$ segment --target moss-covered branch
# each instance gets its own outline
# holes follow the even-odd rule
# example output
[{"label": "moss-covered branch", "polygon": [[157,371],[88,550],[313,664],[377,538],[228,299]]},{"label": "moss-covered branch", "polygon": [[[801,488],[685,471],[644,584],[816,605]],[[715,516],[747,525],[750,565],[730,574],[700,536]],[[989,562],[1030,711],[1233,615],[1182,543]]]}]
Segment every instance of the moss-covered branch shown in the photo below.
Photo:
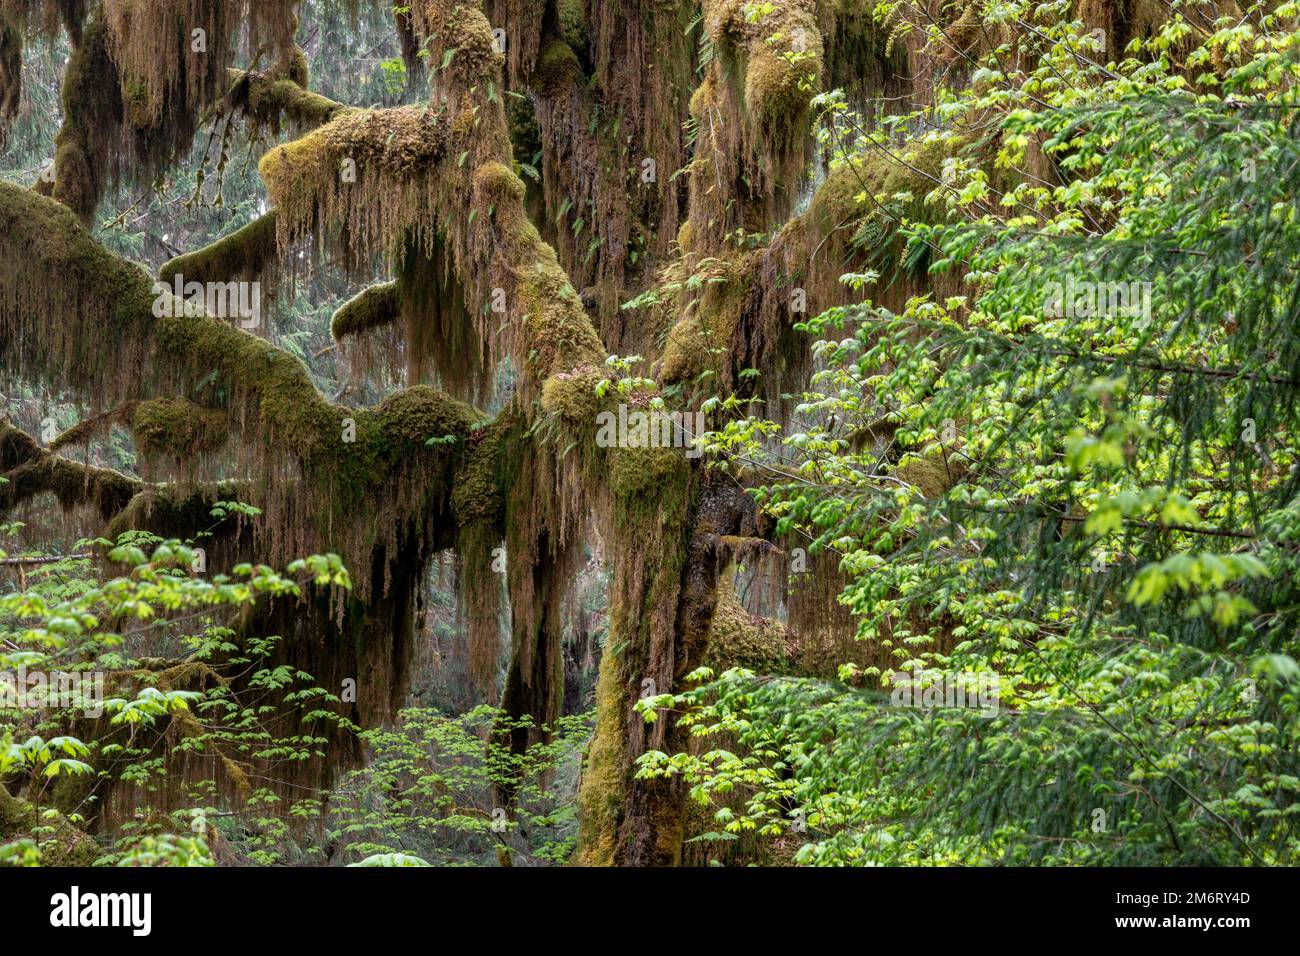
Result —
[{"label": "moss-covered branch", "polygon": [[[287,248],[310,235],[319,242],[338,241],[347,261],[359,267],[381,258],[399,265],[412,247],[430,259],[448,249],[470,313],[478,324],[479,336],[513,357],[525,372],[524,394],[532,394],[548,376],[580,365],[604,362],[605,351],[553,250],[541,238],[524,209],[524,185],[514,171],[501,96],[493,91],[501,66],[486,20],[475,10],[459,6],[440,20],[432,48],[456,49],[448,69],[439,74],[444,106],[367,111],[344,115],[296,142],[270,150],[259,166],[278,211],[282,247]],[[417,7],[417,22],[429,30],[428,9]],[[505,327],[487,334],[498,321]]]},{"label": "moss-covered branch", "polygon": [[212,523],[210,510],[217,501],[240,499],[252,490],[246,481],[224,481],[175,487],[143,481],[110,469],[71,460],[43,447],[24,432],[0,420],[0,478],[0,514],[4,514],[41,494],[53,494],[65,512],[88,505],[103,522],[110,537],[127,530],[146,529],[165,536],[186,537]]},{"label": "moss-covered branch", "polygon": [[324,124],[356,109],[305,88],[305,77],[296,78],[274,73],[259,73],[233,70],[228,73],[232,83],[229,98],[234,107],[242,110],[257,123],[277,130],[286,119],[299,128],[310,128]]},{"label": "moss-covered branch", "polygon": [[400,301],[397,281],[391,281],[368,287],[338,308],[331,319],[331,334],[336,342],[396,322],[400,315]]},{"label": "moss-covered branch", "polygon": [[268,270],[276,264],[276,213],[272,210],[233,232],[204,247],[177,257],[164,264],[160,271],[160,279],[167,284],[179,275],[187,282],[196,281],[202,283],[260,279],[268,274]]},{"label": "moss-covered branch", "polygon": [[[63,206],[15,186],[0,184],[0,348],[9,370],[118,404],[155,393],[201,395],[209,408],[224,410],[244,466],[265,477],[267,541],[275,560],[311,550],[349,551],[359,583],[368,584],[369,549],[396,536],[410,521],[431,532],[438,522],[450,522],[449,500],[458,447],[482,416],[431,387],[410,388],[372,409],[352,409],[329,402],[315,388],[302,362],[263,340],[160,294],[144,271],[102,248]],[[359,527],[353,520],[363,502],[372,509],[380,500],[392,503],[376,520]],[[296,489],[297,478],[314,491],[309,501]]]},{"label": "moss-covered branch", "polygon": [[41,494],[52,492],[65,510],[84,504],[91,504],[105,522],[123,510],[142,487],[142,483],[111,469],[100,468],[69,460],[44,449],[30,436],[6,422],[0,421],[0,474],[5,480],[0,486],[0,513],[4,513]]}]

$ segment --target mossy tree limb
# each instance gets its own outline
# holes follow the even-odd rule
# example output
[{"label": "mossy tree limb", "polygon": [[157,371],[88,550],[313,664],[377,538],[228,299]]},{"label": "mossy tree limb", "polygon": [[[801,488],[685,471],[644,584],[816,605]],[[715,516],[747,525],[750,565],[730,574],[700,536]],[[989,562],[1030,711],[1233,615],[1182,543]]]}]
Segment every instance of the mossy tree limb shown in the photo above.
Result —
[{"label": "mossy tree limb", "polygon": [[163,265],[158,276],[163,283],[171,283],[178,275],[186,282],[196,281],[203,283],[261,279],[270,274],[269,270],[276,265],[276,213],[272,210],[227,235],[204,247],[178,256]]}]

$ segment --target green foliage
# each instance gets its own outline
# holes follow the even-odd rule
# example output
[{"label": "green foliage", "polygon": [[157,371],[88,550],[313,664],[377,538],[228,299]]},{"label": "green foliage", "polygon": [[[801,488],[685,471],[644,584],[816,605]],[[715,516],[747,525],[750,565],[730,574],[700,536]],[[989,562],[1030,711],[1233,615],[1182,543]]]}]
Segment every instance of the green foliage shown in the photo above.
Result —
[{"label": "green foliage", "polygon": [[330,836],[360,865],[483,865],[503,858],[561,863],[572,853],[576,837],[575,777],[579,753],[591,731],[592,714],[559,718],[546,739],[519,751],[511,747],[512,731],[541,731],[530,718],[513,719],[497,708],[483,705],[455,718],[422,707],[401,711],[394,727],[365,730],[361,735],[371,754],[367,767],[350,772],[331,796]]},{"label": "green foliage", "polygon": [[[888,650],[894,665],[866,673],[877,690],[731,674],[674,698],[693,733],[723,749],[641,758],[642,775],[683,774],[702,803],[733,790],[745,796],[718,809],[724,832],[801,833],[800,863],[1294,863],[1300,858],[1298,620],[1300,316],[1300,189],[1294,4],[1252,10],[1196,40],[1180,14],[1107,65],[1080,54],[1093,41],[1056,6],[996,1],[977,5],[990,37],[1016,24],[1017,74],[994,52],[980,60],[978,82],[960,91],[942,89],[930,118],[950,130],[992,129],[969,156],[946,165],[926,199],[949,213],[938,225],[880,206],[935,275],[957,272],[965,295],[914,297],[896,312],[869,300],[807,321],[821,369],[788,426],[751,417],[710,436],[715,454],[760,464],[755,494],[790,539],[837,555],[860,638]],[[928,680],[997,675],[998,711],[893,705],[887,693],[925,673]],[[885,140],[860,130],[840,97],[823,99],[843,159],[889,150]],[[1059,186],[1024,171],[1033,143],[1051,160]]]},{"label": "green foliage", "polygon": [[[0,860],[25,865],[68,862],[71,850],[108,865],[210,865],[207,819],[228,818],[232,804],[244,815],[239,832],[225,835],[234,852],[257,862],[279,862],[290,833],[271,788],[251,789],[248,777],[323,757],[333,735],[351,727],[332,707],[339,700],[301,671],[274,662],[279,637],[237,639],[233,624],[240,611],[269,598],[296,598],[309,586],[348,587],[348,576],[336,555],[312,556],[292,564],[286,577],[265,566],[239,565],[228,575],[199,576],[192,571],[197,553],[187,544],[132,532],[106,551],[108,566],[122,569],[102,579],[85,558],[42,564],[24,589],[0,595],[0,669],[8,693],[0,701],[0,781],[6,812],[0,823]],[[84,833],[107,794],[124,785],[192,809],[160,817],[152,810],[119,827],[103,855]],[[177,770],[187,758],[211,769],[198,777]],[[213,511],[248,513],[247,505],[223,501]],[[300,804],[289,815],[304,815]]]}]

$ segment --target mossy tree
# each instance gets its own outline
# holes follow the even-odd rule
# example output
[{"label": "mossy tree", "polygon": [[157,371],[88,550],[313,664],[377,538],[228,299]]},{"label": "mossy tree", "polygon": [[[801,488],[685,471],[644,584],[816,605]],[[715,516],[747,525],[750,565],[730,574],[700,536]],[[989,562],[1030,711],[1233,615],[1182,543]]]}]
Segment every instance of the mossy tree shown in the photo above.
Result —
[{"label": "mossy tree", "polygon": [[[430,94],[421,104],[385,110],[336,102],[310,89],[310,68],[294,41],[330,3],[111,0],[0,2],[0,121],[11,112],[24,43],[63,34],[71,45],[53,173],[27,188],[0,184],[0,345],[5,375],[79,393],[103,420],[131,428],[151,464],[147,487],[7,436],[4,467],[15,481],[8,500],[52,489],[66,505],[91,500],[106,528],[160,525],[182,537],[186,502],[210,498],[231,477],[263,514],[253,527],[224,537],[212,560],[280,563],[306,553],[342,554],[356,588],[316,607],[280,609],[286,659],[303,663],[325,684],[364,672],[379,689],[353,717],[378,719],[401,699],[414,603],[424,565],[439,551],[456,550],[473,671],[489,695],[502,590],[509,596],[513,656],[501,702],[509,717],[555,721],[563,700],[562,609],[584,546],[598,539],[611,566],[610,627],[597,690],[598,720],[582,776],[580,861],[653,865],[680,861],[685,815],[678,783],[636,778],[637,756],[683,743],[670,720],[647,724],[636,705],[647,682],[669,694],[707,657],[716,612],[747,649],[778,653],[765,624],[752,635],[730,588],[736,564],[773,535],[735,472],[708,467],[679,448],[600,447],[596,416],[617,407],[682,407],[701,387],[774,400],[809,364],[792,324],[851,297],[837,279],[879,257],[900,260],[892,213],[863,233],[877,194],[919,193],[939,176],[945,152],[969,147],[959,136],[906,146],[901,164],[835,168],[805,210],[799,202],[825,149],[812,132],[816,96],[833,85],[849,89],[859,105],[929,92],[917,51],[850,3],[807,0],[604,3],[416,0],[393,17],[412,76],[427,76]],[[321,394],[298,359],[227,318],[173,299],[141,269],[106,250],[88,229],[116,183],[147,182],[186,157],[197,130],[211,117],[296,136],[270,146],[258,164],[272,210],[214,244],[185,252],[162,269],[160,279],[281,286],[317,262],[339,263],[360,288],[332,321],[343,345],[384,335],[403,366],[402,387],[373,407],[343,405]],[[925,281],[912,262],[897,295]],[[649,356],[641,365],[608,361],[630,350]]]}]

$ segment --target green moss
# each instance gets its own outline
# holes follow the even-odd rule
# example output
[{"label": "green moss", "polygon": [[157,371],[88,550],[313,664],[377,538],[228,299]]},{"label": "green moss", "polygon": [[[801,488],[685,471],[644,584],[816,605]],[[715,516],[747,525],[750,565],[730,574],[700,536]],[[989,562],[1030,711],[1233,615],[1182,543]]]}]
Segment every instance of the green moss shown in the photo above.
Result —
[{"label": "green moss", "polygon": [[514,172],[501,162],[491,161],[481,165],[475,172],[474,183],[476,198],[485,205],[515,201],[522,201],[526,191],[525,183]]},{"label": "green moss", "polygon": [[108,55],[106,29],[101,18],[93,17],[85,28],[81,44],[73,49],[65,70],[61,97],[64,109],[64,121],[56,138],[55,163],[56,179],[52,193],[55,198],[73,210],[83,223],[90,224],[102,190],[116,180],[121,161],[116,152],[119,135],[114,119],[124,112],[117,73]]},{"label": "green moss", "polygon": [[284,205],[292,197],[313,191],[321,185],[320,176],[334,177],[334,170],[326,168],[332,164],[329,154],[331,142],[326,129],[318,129],[298,139],[269,150],[259,161],[259,173],[266,184],[269,192],[278,205]]},{"label": "green moss", "polygon": [[666,335],[659,375],[664,384],[692,381],[706,370],[722,370],[727,365],[746,299],[745,261],[734,264],[717,258],[708,271],[703,291],[689,302],[695,307],[673,326]]},{"label": "green moss", "polygon": [[[816,0],[790,0],[767,8],[755,19],[753,6],[743,0],[709,0],[704,5],[706,28],[717,49],[717,66],[710,71],[710,76],[719,76],[729,84],[730,95],[737,97],[746,132],[746,150],[759,160],[759,170],[764,178],[787,187],[803,174],[809,146],[808,121],[810,101],[818,91],[823,68],[823,39],[818,25]],[[719,100],[720,87],[702,91],[703,101],[692,104],[693,112]]]},{"label": "green moss", "polygon": [[614,448],[609,455],[609,485],[614,497],[614,522],[618,531],[633,536],[643,534],[653,540],[667,528],[680,529],[685,522],[688,508],[691,469],[682,448]]},{"label": "green moss", "polygon": [[225,444],[228,434],[226,414],[221,411],[203,408],[183,398],[164,398],[142,401],[137,405],[131,421],[131,429],[140,450],[147,455],[164,455],[181,460],[217,450]]},{"label": "green moss", "polygon": [[0,841],[9,841],[30,830],[36,819],[36,809],[29,803],[12,796],[4,785],[0,783]]},{"label": "green moss", "polygon": [[273,210],[205,247],[175,258],[164,265],[160,271],[160,281],[169,283],[179,274],[187,282],[231,281],[239,278],[260,276],[276,257],[276,214]]},{"label": "green moss", "polygon": [[666,384],[692,380],[712,364],[712,355],[710,351],[711,339],[697,315],[692,315],[680,321],[669,330],[665,343],[660,368],[660,380]]},{"label": "green moss", "polygon": [[[815,90],[820,64],[819,59],[791,62],[789,51],[766,46],[757,48],[749,60],[745,75],[745,106],[751,117],[757,120],[767,139],[803,135],[802,125],[808,113],[811,90]],[[808,26],[812,35],[817,36],[815,26],[809,17]]]},{"label": "green moss", "polygon": [[400,312],[398,285],[396,280],[368,287],[342,305],[334,314],[331,321],[332,338],[337,342],[348,336],[355,336],[370,330],[396,321]]},{"label": "green moss", "polygon": [[600,410],[605,403],[596,393],[597,384],[606,377],[592,366],[559,373],[547,379],[543,386],[541,401],[543,407],[548,413],[558,416],[571,424],[586,427],[592,427]]},{"label": "green moss", "polygon": [[624,695],[619,676],[620,664],[617,652],[608,646],[601,660],[596,690],[597,723],[584,760],[579,797],[580,838],[574,863],[583,866],[613,866],[619,822],[622,814],[627,784],[624,771],[625,757],[623,743]]},{"label": "green moss", "polygon": [[822,185],[813,196],[809,214],[822,234],[826,235],[861,216],[870,208],[874,208],[871,199],[881,188],[890,168],[882,155],[874,154],[864,158],[841,163],[833,168]]},{"label": "green moss", "polygon": [[921,457],[911,457],[894,470],[897,478],[917,488],[925,498],[937,498],[950,489],[959,481],[965,471],[963,463],[953,457],[945,458],[940,454]]},{"label": "green moss", "polygon": [[[306,89],[306,83],[291,78],[250,77],[244,97],[244,106],[249,115],[259,122],[275,127],[284,116],[300,124],[324,124],[345,114],[355,112],[353,108]],[[306,69],[305,56],[302,61],[302,70]]]},{"label": "green moss", "polygon": [[688,254],[692,251],[694,236],[694,227],[689,219],[682,222],[677,234],[676,239],[680,251],[684,254]]},{"label": "green moss", "polygon": [[688,110],[691,117],[698,122],[703,120],[709,107],[715,101],[716,80],[713,73],[709,73],[694,91],[690,99]]},{"label": "green moss", "polygon": [[467,527],[485,519],[494,523],[500,519],[503,498],[502,477],[502,455],[508,433],[516,426],[513,416],[507,414],[489,424],[470,433],[464,462],[458,472],[452,499],[458,524]]},{"label": "green moss", "polygon": [[28,435],[0,421],[0,472],[5,473],[6,481],[0,483],[0,513],[8,512],[17,505],[43,493],[53,493],[65,511],[83,504],[91,504],[103,520],[108,520],[125,506],[139,490],[139,482],[118,472],[71,461],[40,447]]},{"label": "green moss", "polygon": [[397,450],[402,444],[423,447],[427,439],[454,435],[460,438],[466,437],[482,417],[472,406],[449,396],[437,389],[426,386],[415,386],[396,393],[387,398],[375,410],[375,424],[383,433],[387,441]]},{"label": "green moss", "polygon": [[490,25],[482,11],[475,5],[457,3],[453,0],[414,0],[411,6],[419,33],[429,39],[430,63],[440,63],[446,50],[455,51],[442,75],[449,88],[464,89],[498,78],[506,57],[495,46]]},{"label": "green moss", "polygon": [[571,45],[565,41],[556,39],[547,44],[539,55],[535,68],[529,79],[530,86],[542,97],[551,98],[566,90],[581,79],[582,73],[578,57]]},{"label": "green moss", "polygon": [[717,602],[710,627],[705,662],[717,672],[734,667],[743,667],[760,674],[783,673],[789,670],[789,659],[786,641],[786,630],[783,624],[752,615],[742,606],[735,593],[734,586],[735,567],[724,570],[720,577],[717,592]]},{"label": "green moss", "polygon": [[403,107],[383,110],[354,110],[338,113],[328,123],[298,139],[269,150],[259,162],[259,171],[277,205],[290,205],[305,197],[315,197],[323,190],[334,191],[346,183],[339,171],[344,160],[355,162],[359,176],[368,167],[388,175],[399,175],[428,170],[442,156],[447,140],[446,124],[440,122],[440,112],[426,107]]},{"label": "green moss", "polygon": [[41,853],[41,863],[46,866],[75,867],[89,867],[101,853],[94,839],[70,823],[62,813],[54,811],[48,815],[38,814],[38,808],[29,803],[12,796],[4,786],[0,784],[0,842],[9,842],[28,837],[38,842]]},{"label": "green moss", "polygon": [[[968,140],[964,136],[945,136],[895,147],[869,149],[865,154],[835,166],[813,198],[807,213],[787,227],[792,237],[795,229],[803,229],[802,244],[818,248],[828,236],[834,238],[828,251],[833,261],[851,247],[870,256],[868,264],[888,280],[899,266],[904,248],[899,226],[900,221],[941,222],[950,218],[939,192],[932,201],[927,198],[940,187],[946,159],[961,152]],[[928,261],[923,258],[910,264],[915,276],[923,279]]]},{"label": "green moss", "polygon": [[310,77],[310,67],[305,51],[300,47],[295,46],[289,62],[288,76],[291,81],[304,90],[308,89]]},{"label": "green moss", "polygon": [[589,34],[584,0],[557,0],[556,9],[561,36],[573,51],[582,55],[588,48]]},{"label": "green moss", "polygon": [[143,81],[135,78],[125,79],[122,85],[122,97],[130,125],[138,129],[147,129],[153,122],[152,106],[150,92],[148,88]]}]

